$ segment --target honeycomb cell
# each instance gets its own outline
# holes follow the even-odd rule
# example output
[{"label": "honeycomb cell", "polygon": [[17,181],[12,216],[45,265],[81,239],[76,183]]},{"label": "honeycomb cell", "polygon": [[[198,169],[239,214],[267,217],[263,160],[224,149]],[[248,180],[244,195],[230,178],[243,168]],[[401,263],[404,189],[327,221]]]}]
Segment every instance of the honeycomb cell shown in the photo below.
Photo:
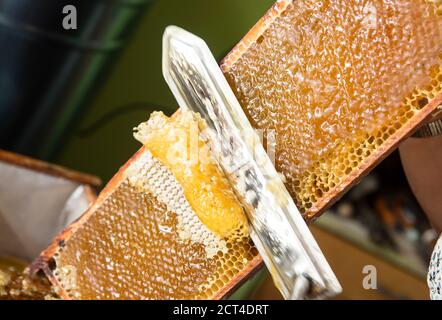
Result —
[{"label": "honeycomb cell", "polygon": [[[59,246],[54,258],[56,267],[53,274],[69,297],[75,299],[193,299],[212,298],[237,275],[258,254],[244,228],[245,216],[229,185],[225,182],[221,172],[210,158],[185,165],[185,160],[172,151],[187,149],[189,132],[194,120],[185,113],[170,119],[156,112],[148,122],[139,127],[136,134],[146,145],[146,150],[125,169],[120,182],[104,200],[69,238]],[[190,188],[196,189],[197,198]],[[209,172],[213,179],[206,179]],[[197,133],[196,140],[201,142]],[[172,159],[167,158],[172,153]]]},{"label": "honeycomb cell", "polygon": [[440,1],[408,0],[320,0],[297,0],[289,3],[283,12],[261,29],[262,33],[235,61],[238,51],[226,58],[222,67],[227,79],[253,126],[264,131],[272,130],[276,132],[276,168],[285,175],[286,184],[300,210],[308,217],[315,215],[324,206],[324,199],[331,199],[346,187],[345,182],[362,167],[368,167],[367,158],[380,150],[389,139],[393,139],[396,132],[406,125],[433,99],[441,92],[442,7]]}]

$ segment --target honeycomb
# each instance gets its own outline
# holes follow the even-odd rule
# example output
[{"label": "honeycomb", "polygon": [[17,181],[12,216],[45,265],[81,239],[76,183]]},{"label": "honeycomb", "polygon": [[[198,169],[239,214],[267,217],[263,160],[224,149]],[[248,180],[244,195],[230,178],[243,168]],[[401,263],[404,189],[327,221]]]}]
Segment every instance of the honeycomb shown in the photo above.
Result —
[{"label": "honeycomb", "polygon": [[179,154],[176,150],[186,150],[190,145],[189,139],[195,139],[196,146],[204,147],[199,136],[192,136],[190,132],[194,126],[193,117],[184,113],[170,119],[159,113],[154,113],[148,122],[141,125],[134,135],[146,144],[144,152],[125,169],[121,179],[113,190],[69,238],[61,243],[54,256],[53,275],[70,298],[77,299],[197,299],[212,298],[241,271],[258,254],[248,235],[246,218],[233,193],[221,172],[211,159],[186,161],[187,157]]},{"label": "honeycomb", "polygon": [[[264,131],[264,136],[270,132],[276,136],[276,150],[275,165],[285,178],[286,185],[300,210],[309,219],[321,210],[327,201],[346,188],[347,183],[372,164],[371,155],[382,153],[385,145],[400,130],[408,125],[412,119],[420,114],[425,106],[441,92],[442,84],[441,60],[442,42],[442,1],[406,0],[297,0],[293,1],[279,1],[275,6],[287,5],[285,9],[263,28],[253,41],[236,60],[237,52],[226,58],[222,67],[227,79],[253,126]],[[242,44],[247,45],[246,39]]]},{"label": "honeycomb", "polygon": [[[199,137],[199,128],[204,126],[202,119],[193,120],[197,115],[182,110],[174,119],[169,119],[160,112],[156,112],[152,114],[149,121],[140,125],[136,130],[135,137],[146,146],[157,159],[171,171],[183,189],[185,196],[203,224],[220,237],[228,237],[232,231],[244,236],[248,235],[248,223],[242,208],[230,188],[227,180],[212,160],[210,151]],[[225,208],[221,212],[218,208]],[[190,175],[193,179],[187,179]]]},{"label": "honeycomb", "polygon": [[8,286],[10,285],[13,275],[18,273],[20,268],[17,264],[6,259],[2,258],[1,260],[0,258],[0,299],[5,299],[9,294]]},{"label": "honeycomb", "polygon": [[53,291],[49,282],[46,278],[38,276],[31,276],[29,273],[25,263],[16,259],[8,258],[0,258],[0,300],[31,300],[52,299],[56,299],[57,297]]},{"label": "honeycomb", "polygon": [[20,272],[25,269],[26,265],[26,263],[20,260],[13,258],[0,257],[0,271],[7,272],[7,271],[12,269],[13,271]]}]

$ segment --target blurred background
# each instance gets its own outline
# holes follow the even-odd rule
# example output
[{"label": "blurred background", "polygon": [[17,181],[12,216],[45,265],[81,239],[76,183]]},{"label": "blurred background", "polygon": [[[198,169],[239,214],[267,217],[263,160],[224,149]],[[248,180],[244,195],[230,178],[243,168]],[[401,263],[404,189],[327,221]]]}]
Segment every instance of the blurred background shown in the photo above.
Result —
[{"label": "blurred background", "polygon": [[[0,5],[0,42],[5,49],[0,52],[0,87],[1,143],[0,147],[98,175],[106,182],[139,146],[132,137],[132,128],[141,122],[147,120],[152,110],[162,110],[168,114],[176,110],[177,105],[163,78],[161,70],[161,41],[164,28],[173,23],[204,38],[217,58],[221,59],[241,38],[272,4],[273,0],[232,0],[214,1],[192,0],[56,0],[1,0]],[[74,4],[78,11],[78,30],[64,30],[61,23],[62,9],[66,4]]]},{"label": "blurred background", "polygon": [[[223,58],[271,5],[275,0],[225,0],[219,1],[185,0],[0,0],[0,136],[0,148],[27,155],[99,176],[105,183],[140,146],[132,137],[132,128],[148,118],[151,111],[159,110],[171,115],[178,106],[161,75],[161,39],[165,27],[172,24],[180,26],[205,39],[217,60]],[[367,298],[386,299],[409,298],[428,298],[425,280],[429,256],[436,236],[410,190],[403,172],[398,153],[394,153],[313,225],[312,229],[344,288],[341,298]],[[232,298],[281,298],[264,269],[235,294]],[[67,4],[73,4],[78,10],[78,30],[64,30],[61,23],[62,9]],[[364,275],[362,271],[365,265],[376,265],[380,285],[377,290],[364,290],[361,285]]]}]

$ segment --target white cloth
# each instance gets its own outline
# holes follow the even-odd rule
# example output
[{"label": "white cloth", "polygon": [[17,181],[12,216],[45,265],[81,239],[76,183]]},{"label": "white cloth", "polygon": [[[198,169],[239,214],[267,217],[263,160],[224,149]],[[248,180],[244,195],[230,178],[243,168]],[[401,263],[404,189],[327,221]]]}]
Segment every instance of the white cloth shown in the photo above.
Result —
[{"label": "white cloth", "polygon": [[31,261],[45,248],[49,245],[53,237],[67,225],[77,218],[87,209],[89,202],[83,185],[62,178],[49,175],[0,161],[0,256],[13,256],[24,260]]},{"label": "white cloth", "polygon": [[428,285],[430,289],[430,296],[432,300],[442,300],[442,235],[438,241],[435,247],[431,257],[428,275],[427,278]]}]

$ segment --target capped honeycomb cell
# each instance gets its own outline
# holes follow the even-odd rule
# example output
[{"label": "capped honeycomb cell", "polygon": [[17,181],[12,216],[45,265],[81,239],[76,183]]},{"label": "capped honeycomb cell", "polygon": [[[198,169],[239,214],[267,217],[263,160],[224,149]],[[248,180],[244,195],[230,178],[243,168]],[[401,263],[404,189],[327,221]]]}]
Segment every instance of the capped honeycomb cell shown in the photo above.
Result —
[{"label": "capped honeycomb cell", "polygon": [[145,146],[113,179],[102,193],[94,206],[75,224],[62,235],[46,253],[52,259],[46,270],[62,297],[72,299],[191,299],[214,298],[225,293],[233,279],[240,277],[254,259],[259,263],[256,250],[249,237],[247,221],[243,210],[222,173],[211,158],[191,159],[187,156],[190,139],[195,139],[197,149],[205,147],[197,131],[195,137],[192,131],[194,120],[188,113],[183,112],[171,118],[155,112],[149,121],[138,128],[135,135]]},{"label": "capped honeycomb cell", "polygon": [[441,60],[442,46],[442,11],[440,1],[410,0],[298,0],[294,1],[278,1],[269,12],[225,59],[221,67],[253,126],[264,131],[264,135],[271,130],[276,137],[276,167],[286,178],[286,185],[300,210],[309,218],[318,214],[405,137],[442,101],[439,96],[442,86]]}]

